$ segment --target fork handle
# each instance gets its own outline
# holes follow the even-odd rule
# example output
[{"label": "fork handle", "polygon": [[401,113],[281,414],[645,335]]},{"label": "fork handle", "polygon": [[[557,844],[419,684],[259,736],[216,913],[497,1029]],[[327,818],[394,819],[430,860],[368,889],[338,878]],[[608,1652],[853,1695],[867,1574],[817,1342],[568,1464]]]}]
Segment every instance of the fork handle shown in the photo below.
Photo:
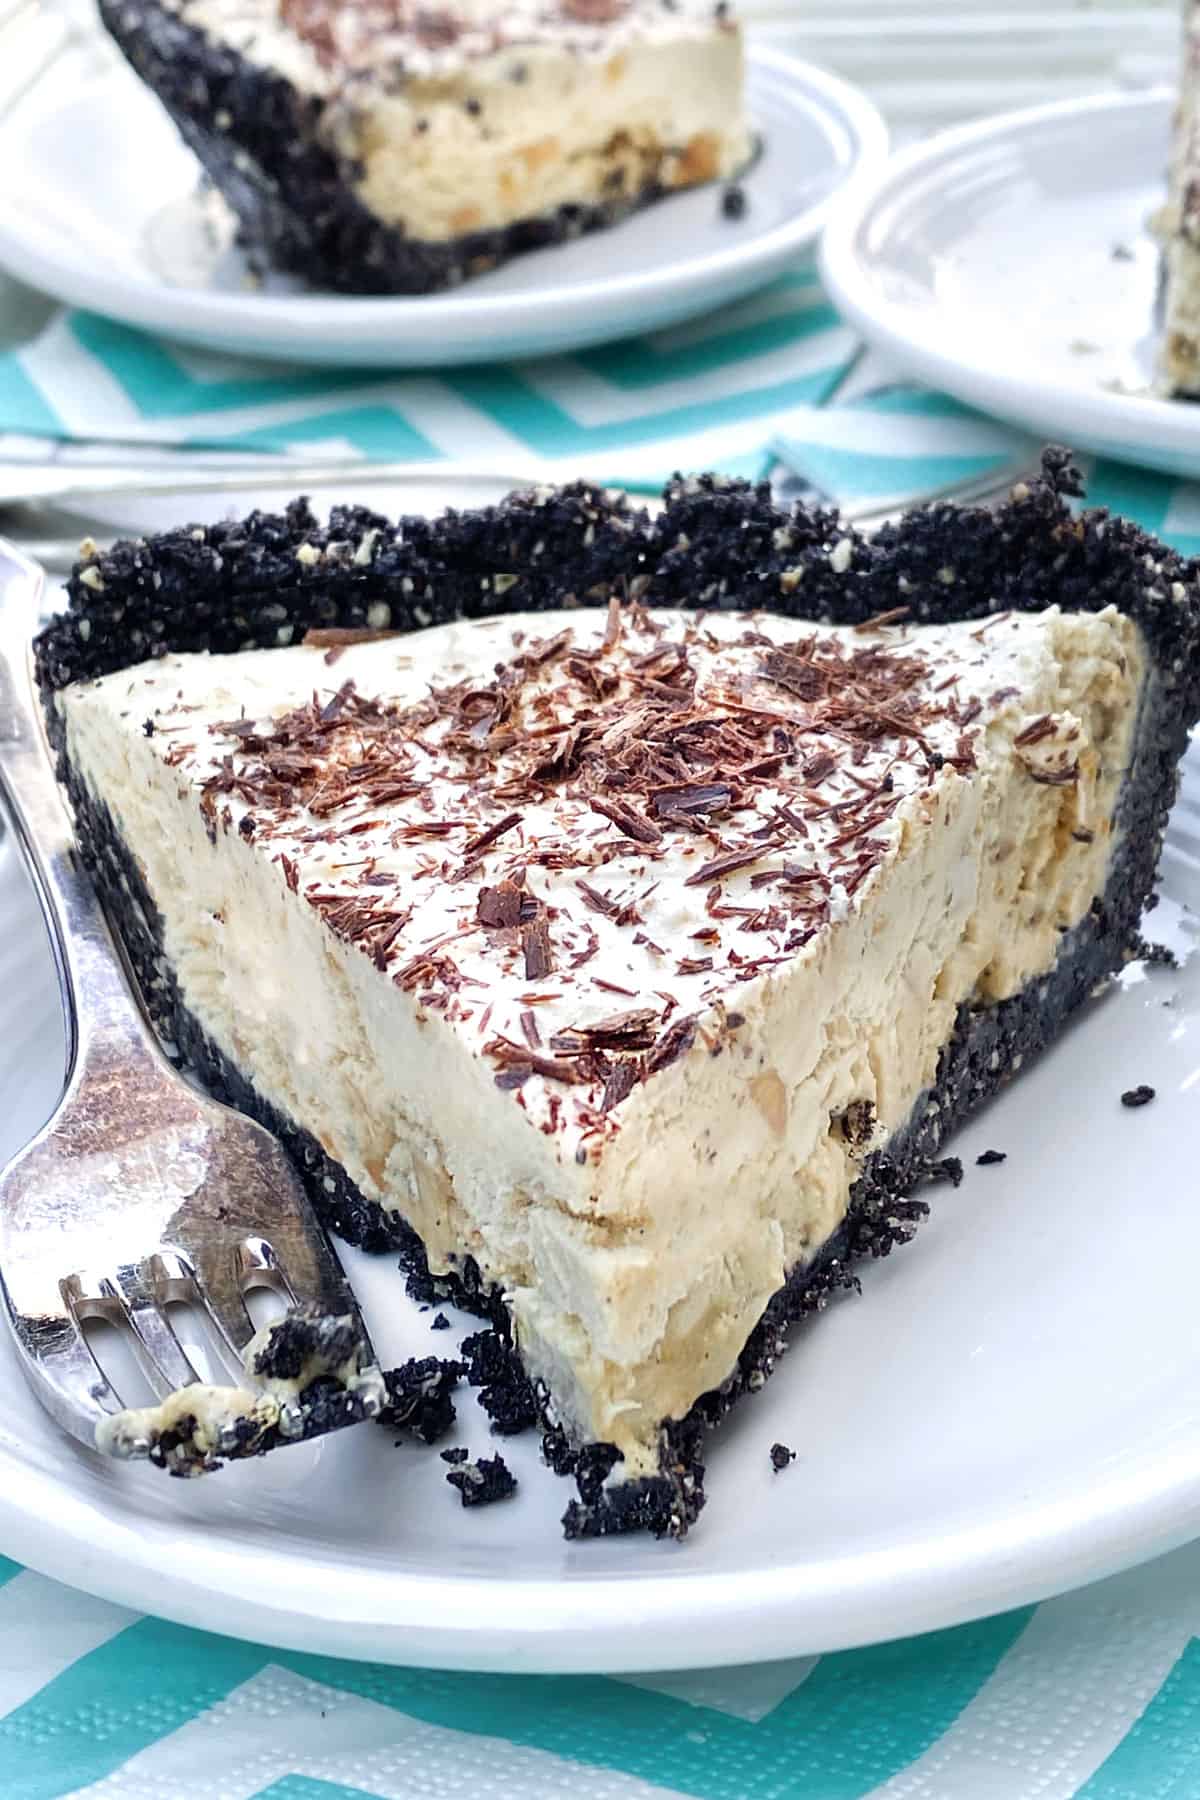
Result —
[{"label": "fork handle", "polygon": [[67,1082],[73,1086],[88,1065],[117,1055],[127,1067],[131,1059],[160,1059],[156,1044],[127,979],[92,882],[78,860],[65,804],[56,780],[28,670],[31,640],[38,620],[42,572],[0,538],[0,792],[7,801],[15,838],[42,910],[57,971],[67,1037]]}]

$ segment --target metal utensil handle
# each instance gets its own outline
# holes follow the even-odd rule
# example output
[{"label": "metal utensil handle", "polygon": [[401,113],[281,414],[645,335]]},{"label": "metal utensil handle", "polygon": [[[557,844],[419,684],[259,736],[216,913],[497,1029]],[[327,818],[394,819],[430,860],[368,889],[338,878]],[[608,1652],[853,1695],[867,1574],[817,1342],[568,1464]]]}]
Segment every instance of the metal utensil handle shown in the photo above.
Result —
[{"label": "metal utensil handle", "polygon": [[67,1037],[67,1080],[76,1079],[88,1063],[116,1052],[124,1057],[157,1056],[146,1022],[130,988],[93,885],[78,860],[64,803],[53,772],[26,667],[42,583],[41,572],[0,538],[0,792],[7,802],[15,837],[41,907],[57,971]]},{"label": "metal utensil handle", "polygon": [[460,487],[464,477],[474,485],[502,490],[533,484],[543,478],[535,467],[498,469],[482,468],[462,470],[435,463],[357,463],[345,461],[279,461],[270,470],[257,458],[253,463],[203,467],[135,468],[123,465],[26,465],[18,462],[0,463],[0,504],[67,502],[83,498],[158,497],[232,494],[265,488],[285,489],[296,493],[330,487],[370,488],[385,485],[408,487],[453,479]]}]

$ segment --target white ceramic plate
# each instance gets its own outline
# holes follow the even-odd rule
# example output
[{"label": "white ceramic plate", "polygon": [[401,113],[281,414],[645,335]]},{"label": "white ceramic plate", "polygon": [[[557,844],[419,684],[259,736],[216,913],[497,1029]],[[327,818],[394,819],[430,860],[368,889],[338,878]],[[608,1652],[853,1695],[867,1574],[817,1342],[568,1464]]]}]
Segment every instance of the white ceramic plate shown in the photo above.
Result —
[{"label": "white ceramic plate", "polygon": [[715,186],[666,200],[608,231],[523,256],[446,297],[372,298],[305,292],[280,279],[254,290],[236,253],[214,257],[194,198],[200,169],[155,99],[113,53],[90,43],[70,50],[0,123],[0,262],[23,279],[65,301],[165,335],[223,350],[322,364],[433,366],[561,351],[667,325],[735,299],[769,280],[816,238],[837,196],[852,178],[883,163],[887,134],[871,103],[848,84],[782,53],[757,48],[749,54],[748,84],[751,113],[766,148],[744,181],[749,203],[742,221],[724,219]]},{"label": "white ceramic plate", "polygon": [[1173,94],[1159,90],[1133,95],[1105,95],[999,117],[942,135],[896,157],[873,181],[858,186],[832,218],[822,246],[823,273],[833,301],[849,320],[907,371],[969,403],[1048,439],[1172,472],[1200,476],[1200,405],[1164,399],[1153,393],[1158,253],[1146,222],[1163,199]]},{"label": "white ceramic plate", "polygon": [[[684,1545],[635,1538],[566,1545],[557,1524],[571,1489],[541,1466],[533,1433],[499,1445],[522,1483],[514,1500],[476,1512],[462,1511],[438,1455],[369,1426],[189,1484],[102,1460],[61,1436],[26,1390],[6,1336],[0,1336],[0,1551],[103,1596],[205,1628],[313,1651],[462,1668],[609,1671],[713,1665],[818,1652],[959,1622],[1103,1575],[1200,1534],[1200,1342],[1195,1329],[1197,1089],[1200,1077],[1200,746],[1194,747],[1173,821],[1152,932],[1184,959],[1180,970],[1134,968],[954,1143],[968,1170],[962,1188],[930,1190],[935,1210],[911,1247],[863,1273],[864,1298],[843,1300],[803,1332],[763,1395],[743,1403],[710,1446],[707,1510]],[[9,837],[0,847],[0,1161],[50,1112],[60,1079],[62,1050],[52,969]],[[450,1352],[470,1320],[438,1333],[406,1298],[394,1259],[345,1254],[383,1357]],[[470,1391],[462,1393],[454,1442],[490,1454],[488,1424]],[[1152,1107],[1124,1110],[1120,1092],[1145,1081],[1158,1090]],[[775,1476],[767,1453],[777,1439],[797,1449],[797,1461]],[[1008,1152],[1004,1165],[979,1169],[973,1159],[990,1146]],[[445,487],[443,503],[483,499]]]}]

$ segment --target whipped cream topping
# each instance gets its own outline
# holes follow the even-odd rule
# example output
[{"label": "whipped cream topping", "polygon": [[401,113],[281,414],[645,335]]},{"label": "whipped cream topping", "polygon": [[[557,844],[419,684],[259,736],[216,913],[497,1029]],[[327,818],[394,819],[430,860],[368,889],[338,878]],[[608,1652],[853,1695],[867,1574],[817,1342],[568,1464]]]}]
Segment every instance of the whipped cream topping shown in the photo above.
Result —
[{"label": "whipped cream topping", "polygon": [[[726,1033],[746,985],[782,967],[859,908],[903,828],[904,802],[953,774],[969,778],[989,722],[1021,702],[1023,660],[1041,625],[1024,617],[912,633],[899,623],[852,635],[763,615],[660,615],[614,605],[610,612],[511,620],[362,643],[328,632],[266,657],[173,657],[131,678],[155,752],[195,790],[210,829],[245,838],[328,928],[493,1063],[496,1082],[575,1158],[600,1156],[632,1088],[691,1048],[698,1030]],[[1042,713],[1016,739],[1032,780],[1074,780],[1078,721]]]},{"label": "whipped cream topping", "polygon": [[418,4],[410,0],[279,0],[278,15],[284,24],[311,45],[323,66],[344,71],[377,70],[383,65],[402,66],[416,77],[443,75],[461,65],[511,49],[539,45],[584,56],[607,55],[629,45],[675,39],[697,29],[735,30],[730,7],[717,0],[514,0],[501,7],[492,0],[452,0],[451,4]]}]

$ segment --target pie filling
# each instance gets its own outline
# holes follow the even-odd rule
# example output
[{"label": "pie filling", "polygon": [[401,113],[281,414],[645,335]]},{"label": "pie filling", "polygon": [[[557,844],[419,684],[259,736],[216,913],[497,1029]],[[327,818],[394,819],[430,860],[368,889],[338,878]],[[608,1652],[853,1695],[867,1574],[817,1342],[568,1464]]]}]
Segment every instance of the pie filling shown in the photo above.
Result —
[{"label": "pie filling", "polygon": [[305,1133],[370,1202],[415,1230],[434,1272],[476,1268],[503,1297],[522,1357],[572,1443],[616,1445],[622,1480],[660,1470],[663,1428],[728,1379],[773,1296],[844,1235],[855,1184],[935,1108],[939,1061],[962,1021],[1036,988],[1104,894],[1150,666],[1140,627],[1124,611],[999,613],[982,621],[832,627],[760,612],[678,613],[614,602],[604,609],[514,615],[411,632],[318,630],[271,651],[171,655],[66,686],[54,699],[75,796],[110,828],[139,876],[123,904],[158,914],[148,930],[188,1016],[267,1109]]}]

